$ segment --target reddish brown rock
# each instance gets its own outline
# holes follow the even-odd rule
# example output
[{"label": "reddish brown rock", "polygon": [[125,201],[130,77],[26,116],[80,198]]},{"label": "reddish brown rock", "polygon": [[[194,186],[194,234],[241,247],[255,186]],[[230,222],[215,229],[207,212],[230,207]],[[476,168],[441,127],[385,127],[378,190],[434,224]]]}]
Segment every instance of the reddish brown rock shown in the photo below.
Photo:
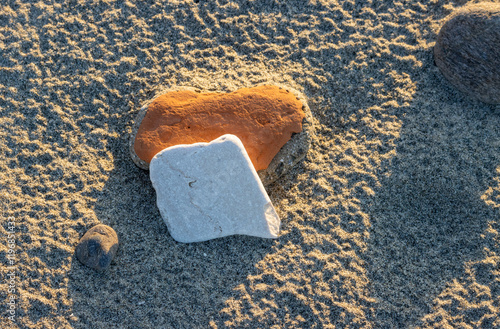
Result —
[{"label": "reddish brown rock", "polygon": [[148,163],[160,151],[170,146],[181,144],[190,144],[198,142],[209,142],[225,134],[232,134],[238,136],[243,143],[256,170],[266,169],[273,158],[291,137],[292,133],[299,133],[302,129],[302,121],[304,117],[303,105],[294,94],[276,86],[260,86],[252,88],[244,88],[228,94],[216,93],[199,93],[189,90],[170,92],[158,97],[150,104],[137,132],[134,144],[134,149],[137,156]]}]

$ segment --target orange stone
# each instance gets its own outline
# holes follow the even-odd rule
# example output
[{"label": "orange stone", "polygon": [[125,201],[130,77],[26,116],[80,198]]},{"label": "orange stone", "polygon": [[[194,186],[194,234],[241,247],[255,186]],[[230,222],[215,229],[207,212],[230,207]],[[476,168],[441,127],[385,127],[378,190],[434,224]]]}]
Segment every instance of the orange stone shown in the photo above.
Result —
[{"label": "orange stone", "polygon": [[237,136],[242,142],[256,170],[266,169],[275,155],[290,138],[293,133],[299,133],[302,129],[302,121],[305,116],[302,103],[291,93],[284,89],[274,86],[259,86],[251,88],[243,88],[231,93],[199,93],[188,90],[169,92],[158,97],[150,104],[137,132],[134,143],[134,150],[139,158],[149,163],[156,154],[166,148],[175,145],[202,142],[209,142],[225,134],[232,134]]}]

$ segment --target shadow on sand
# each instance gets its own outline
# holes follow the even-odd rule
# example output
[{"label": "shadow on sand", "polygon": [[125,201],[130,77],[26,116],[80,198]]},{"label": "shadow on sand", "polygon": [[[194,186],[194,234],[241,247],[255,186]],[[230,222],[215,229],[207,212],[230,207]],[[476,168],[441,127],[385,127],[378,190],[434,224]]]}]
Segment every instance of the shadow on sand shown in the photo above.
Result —
[{"label": "shadow on sand", "polygon": [[376,328],[408,328],[419,324],[419,320],[431,310],[433,301],[443,290],[446,284],[463,276],[465,262],[481,260],[486,243],[482,236],[489,220],[499,215],[480,198],[492,183],[495,168],[500,164],[500,156],[497,145],[500,138],[498,113],[491,107],[477,103],[476,107],[473,100],[463,99],[450,100],[449,89],[442,87],[442,103],[429,104],[421,94],[414,108],[419,110],[404,117],[396,155],[387,168],[370,210],[372,224],[367,257],[373,296],[377,299],[374,316]]},{"label": "shadow on sand", "polygon": [[224,301],[231,297],[234,288],[255,270],[255,265],[269,252],[272,240],[241,236],[234,236],[198,243],[188,244],[178,243],[171,238],[156,206],[156,195],[149,179],[149,173],[136,167],[128,155],[127,136],[112,141],[111,149],[114,153],[114,167],[102,191],[96,192],[97,201],[94,210],[100,222],[112,226],[117,232],[120,242],[118,253],[110,268],[105,273],[99,273],[83,266],[74,257],[69,275],[69,294],[73,304],[72,312],[75,317],[72,324],[75,328],[160,328],[206,328],[210,320],[223,306]]}]

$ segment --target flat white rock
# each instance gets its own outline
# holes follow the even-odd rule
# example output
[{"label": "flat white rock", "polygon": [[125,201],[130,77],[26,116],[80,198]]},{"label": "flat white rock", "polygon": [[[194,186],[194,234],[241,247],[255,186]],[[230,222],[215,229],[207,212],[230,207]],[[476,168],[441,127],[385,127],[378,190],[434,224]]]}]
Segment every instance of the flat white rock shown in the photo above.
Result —
[{"label": "flat white rock", "polygon": [[280,220],[264,188],[242,143],[237,136],[227,134],[209,143],[197,143],[189,145],[178,145],[167,148],[157,154],[150,163],[150,177],[157,194],[157,205],[172,237],[177,241],[186,243],[203,241],[236,234],[241,234],[266,238],[277,238],[280,227]]}]

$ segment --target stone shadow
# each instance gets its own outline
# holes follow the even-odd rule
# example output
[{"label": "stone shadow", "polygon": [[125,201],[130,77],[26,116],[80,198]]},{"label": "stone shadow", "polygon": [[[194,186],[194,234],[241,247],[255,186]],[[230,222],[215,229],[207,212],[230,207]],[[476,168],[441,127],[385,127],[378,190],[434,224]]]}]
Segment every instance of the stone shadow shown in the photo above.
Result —
[{"label": "stone shadow", "polygon": [[[430,311],[433,301],[448,283],[463,276],[465,263],[481,259],[487,242],[482,238],[489,219],[498,217],[498,212],[485,204],[481,197],[492,183],[496,168],[500,163],[500,153],[498,147],[500,139],[500,118],[494,106],[488,106],[462,96],[445,86],[438,90],[439,95],[426,95],[424,90],[418,94],[412,108],[416,112],[406,113],[397,146],[396,155],[382,172],[381,186],[375,191],[375,196],[369,210],[371,217],[371,226],[367,258],[372,294],[377,300],[374,312],[374,326],[378,328],[407,328],[419,325],[419,319]],[[435,76],[430,83],[447,83]],[[430,85],[426,90],[435,93]],[[436,102],[430,104],[429,98]]]},{"label": "stone shadow", "polygon": [[[199,243],[187,244],[179,243],[171,238],[156,206],[156,195],[149,178],[149,173],[135,166],[128,152],[128,135],[109,141],[114,160],[114,168],[109,174],[109,178],[102,190],[93,192],[96,199],[94,210],[100,222],[112,226],[119,236],[119,247],[117,255],[107,272],[99,273],[85,267],[73,256],[71,269],[69,273],[69,297],[73,304],[71,323],[76,328],[207,328],[211,319],[223,308],[224,302],[232,296],[234,288],[255,271],[255,265],[271,250],[272,240],[243,236],[232,236]],[[90,224],[80,232],[81,236],[94,224]],[[131,117],[123,116],[125,126]]]}]

